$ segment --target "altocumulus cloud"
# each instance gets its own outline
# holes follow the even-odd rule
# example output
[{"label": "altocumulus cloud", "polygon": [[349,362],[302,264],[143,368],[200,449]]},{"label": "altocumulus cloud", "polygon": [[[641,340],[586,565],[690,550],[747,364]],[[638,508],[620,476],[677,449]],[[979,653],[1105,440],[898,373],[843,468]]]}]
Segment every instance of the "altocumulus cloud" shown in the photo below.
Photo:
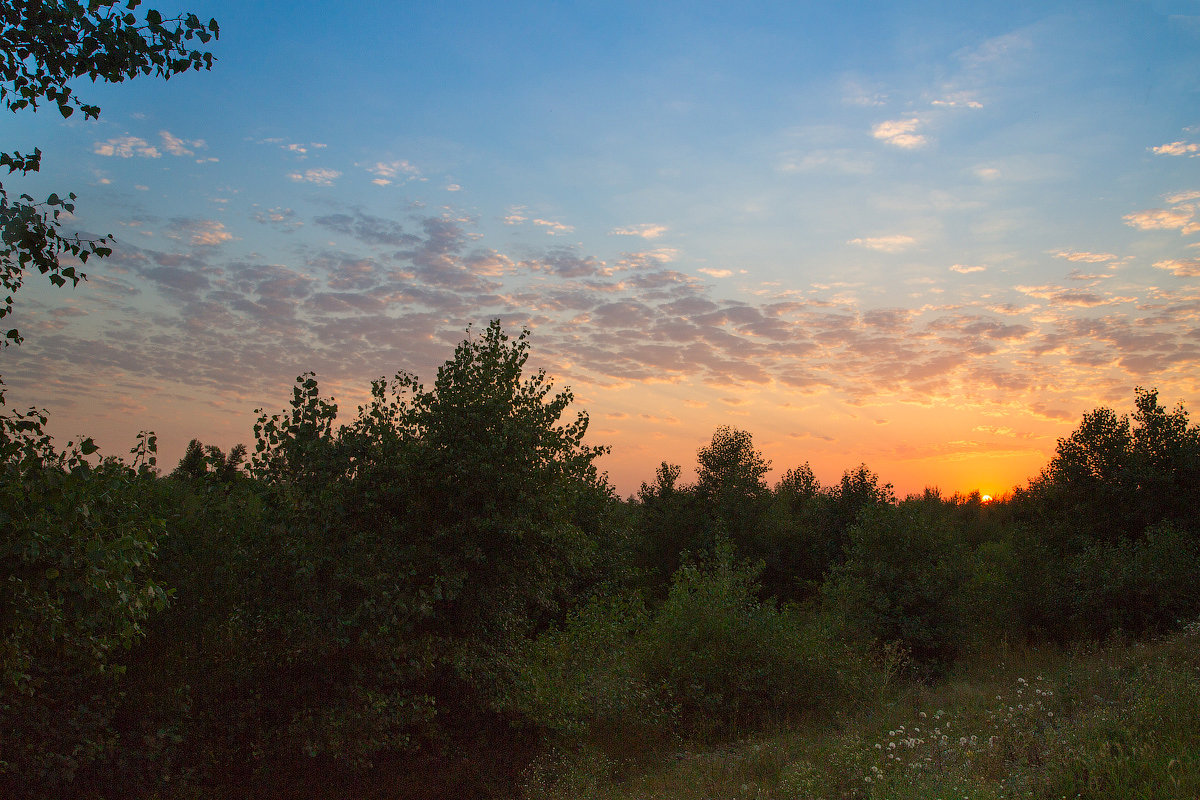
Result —
[{"label": "altocumulus cloud", "polygon": [[159,150],[140,137],[126,135],[124,136],[111,138],[103,142],[95,142],[93,146],[93,153],[103,156],[110,157],[130,158],[136,156],[151,158],[160,158],[161,154]]},{"label": "altocumulus cloud", "polygon": [[290,173],[288,176],[291,180],[298,182],[307,182],[319,185],[330,186],[338,178],[343,174],[339,171],[327,168],[314,168],[299,172]]},{"label": "altocumulus cloud", "polygon": [[910,235],[897,234],[877,237],[866,237],[851,239],[848,243],[879,251],[893,253],[901,251],[915,244],[916,240]]},{"label": "altocumulus cloud", "polygon": [[890,145],[904,149],[915,149],[924,146],[927,142],[927,137],[915,132],[921,123],[919,118],[886,121],[876,124],[872,129],[872,136]]}]

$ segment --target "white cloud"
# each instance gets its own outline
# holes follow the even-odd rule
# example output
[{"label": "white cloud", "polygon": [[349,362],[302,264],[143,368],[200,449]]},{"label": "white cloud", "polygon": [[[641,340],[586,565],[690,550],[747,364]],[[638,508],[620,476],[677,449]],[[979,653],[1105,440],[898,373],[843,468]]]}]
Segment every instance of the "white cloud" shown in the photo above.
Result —
[{"label": "white cloud", "polygon": [[872,128],[872,133],[874,137],[894,146],[904,149],[917,149],[927,143],[926,137],[915,132],[920,123],[919,119],[914,117],[906,120],[892,120],[879,123]]},{"label": "white cloud", "polygon": [[206,220],[196,224],[191,240],[192,244],[196,246],[215,246],[233,239],[232,234],[225,230],[223,223],[218,221]]},{"label": "white cloud", "polygon": [[206,149],[206,143],[203,139],[187,140],[177,137],[165,130],[161,130],[159,133],[164,149],[169,153],[176,156],[188,156],[195,155],[194,151],[188,148]]},{"label": "white cloud", "polygon": [[976,167],[974,170],[974,174],[979,178],[983,180],[993,180],[1000,177],[1001,173],[999,169],[994,167],[981,165]]},{"label": "white cloud", "polygon": [[1200,258],[1177,260],[1179,259],[1172,259],[1156,262],[1152,266],[1168,271],[1178,277],[1200,277]]},{"label": "white cloud", "polygon": [[548,228],[547,233],[551,235],[566,233],[574,232],[574,227],[563,223],[542,219],[533,219],[534,224]]},{"label": "white cloud", "polygon": [[199,219],[178,219],[173,221],[167,236],[175,240],[180,240],[186,237],[191,245],[197,247],[213,247],[232,240],[235,238],[224,226],[220,221]]},{"label": "white cloud", "polygon": [[1123,216],[1127,225],[1143,230],[1165,230],[1180,229],[1182,233],[1187,234],[1200,230],[1200,224],[1192,222],[1194,214],[1191,208],[1185,207],[1178,209],[1148,209]]},{"label": "white cloud", "polygon": [[968,274],[986,271],[986,266],[955,264],[948,268],[954,272],[962,274]]},{"label": "white cloud", "polygon": [[303,173],[292,173],[287,176],[292,180],[299,182],[308,182],[320,185],[332,185],[334,180],[341,176],[342,172],[326,168],[315,168],[307,170]]},{"label": "white cloud", "polygon": [[396,160],[388,162],[378,162],[366,168],[368,172],[378,176],[371,182],[377,185],[388,185],[398,179],[405,181],[410,180],[424,180],[419,169],[406,160]]},{"label": "white cloud", "polygon": [[1185,155],[1192,157],[1200,156],[1200,144],[1181,141],[1177,141],[1151,148],[1153,153],[1160,155],[1180,156]]},{"label": "white cloud", "polygon": [[715,278],[724,278],[729,277],[733,274],[731,270],[725,269],[699,268],[699,272]]},{"label": "white cloud", "polygon": [[945,98],[932,101],[932,105],[936,107],[960,107],[974,109],[983,109],[983,104],[971,98],[969,94],[965,92],[958,92]]},{"label": "white cloud", "polygon": [[1168,196],[1165,199],[1168,204],[1180,204],[1195,200],[1200,199],[1200,191],[1187,191]]},{"label": "white cloud", "polygon": [[306,157],[310,148],[315,149],[322,149],[327,147],[327,144],[314,142],[306,143],[290,143],[281,138],[275,137],[258,140],[258,143],[264,144],[275,144],[285,151],[295,154],[302,159]]},{"label": "white cloud", "polygon": [[613,229],[608,235],[631,236],[637,236],[646,239],[653,239],[657,238],[667,231],[666,226],[655,224],[647,223]]},{"label": "white cloud", "polygon": [[458,192],[463,190],[460,184],[454,183],[449,183],[445,188],[446,191],[451,192]]},{"label": "white cloud", "polygon": [[885,252],[898,252],[914,244],[916,240],[911,236],[898,234],[889,236],[857,238],[849,241],[850,244],[855,244],[870,249]]},{"label": "white cloud", "polygon": [[122,137],[111,138],[105,142],[95,142],[93,152],[102,156],[128,158],[135,156],[158,158],[162,155],[156,148],[141,138],[127,135]]},{"label": "white cloud", "polygon": [[1060,250],[1054,253],[1055,257],[1073,262],[1094,263],[1102,263],[1116,260],[1117,256],[1110,253],[1094,253],[1083,251]]}]

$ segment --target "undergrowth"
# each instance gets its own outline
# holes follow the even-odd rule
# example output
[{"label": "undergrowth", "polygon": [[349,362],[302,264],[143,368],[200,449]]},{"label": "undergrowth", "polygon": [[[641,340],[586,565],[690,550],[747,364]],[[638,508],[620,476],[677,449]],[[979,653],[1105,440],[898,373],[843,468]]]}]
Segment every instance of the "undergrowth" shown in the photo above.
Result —
[{"label": "undergrowth", "polygon": [[565,743],[535,761],[525,776],[524,797],[528,800],[567,798],[618,800],[696,800],[716,798],[808,799],[812,798],[990,800],[1014,798],[1200,798],[1200,621],[1171,635],[1143,642],[1115,641],[1071,649],[1002,646],[973,658],[935,685],[896,683],[877,702],[833,720],[812,717],[701,748],[678,742],[621,753],[580,740]]}]

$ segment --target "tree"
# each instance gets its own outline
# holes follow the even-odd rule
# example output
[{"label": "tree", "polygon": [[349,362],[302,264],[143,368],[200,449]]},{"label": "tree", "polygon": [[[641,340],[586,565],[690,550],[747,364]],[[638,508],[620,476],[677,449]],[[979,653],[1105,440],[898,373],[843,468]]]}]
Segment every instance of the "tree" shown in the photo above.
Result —
[{"label": "tree", "polygon": [[1194,499],[1200,488],[1200,428],[1189,426],[1187,413],[1181,404],[1171,412],[1159,405],[1157,389],[1135,388],[1135,410],[1131,417],[1102,406],[1084,415],[1078,428],[1057,443],[1056,454],[1044,471],[1018,494],[1026,510],[1052,526],[1059,547],[1076,550],[1094,539],[1114,541],[1122,536],[1138,538],[1148,526],[1169,520],[1191,529],[1198,521]]},{"label": "tree", "polygon": [[698,451],[697,482],[696,493],[702,504],[707,505],[712,518],[722,527],[716,534],[729,536],[741,550],[744,557],[758,557],[753,540],[761,531],[761,525],[770,495],[765,479],[771,465],[754,446],[752,436],[749,432],[721,425],[715,432],[709,444]]},{"label": "tree", "polygon": [[663,461],[656,471],[656,479],[653,485],[643,482],[639,490],[636,512],[638,563],[653,591],[665,594],[670,584],[671,577],[682,564],[684,554],[689,552],[694,554],[711,549],[713,542],[707,535],[708,515],[698,500],[695,487],[678,485],[682,466]]},{"label": "tree", "polygon": [[587,414],[563,419],[574,398],[570,391],[556,391],[543,371],[528,375],[529,330],[511,339],[496,321],[458,346],[429,389],[410,373],[374,382],[369,400],[350,422],[335,430],[336,405],[320,396],[314,375],[299,376],[289,412],[259,418],[250,471],[266,494],[265,527],[274,543],[254,569],[268,574],[256,596],[237,599],[236,620],[260,619],[241,677],[241,696],[255,697],[274,721],[256,733],[267,758],[291,764],[307,753],[308,762],[361,768],[381,753],[401,751],[460,729],[487,730],[514,670],[517,646],[563,614],[596,563],[601,514],[593,513],[612,493],[592,462],[607,448],[586,445]]},{"label": "tree", "polygon": [[[0,104],[15,113],[26,108],[35,112],[41,102],[53,103],[65,119],[78,110],[88,119],[98,118],[100,107],[83,102],[69,83],[78,78],[117,83],[143,74],[165,78],[194,69],[211,69],[213,54],[190,48],[193,39],[205,44],[220,34],[215,19],[203,24],[194,13],[165,18],[152,8],[140,19],[133,13],[141,0],[88,0],[4,0],[0,5],[0,45],[5,56],[0,61]],[[111,254],[111,235],[94,241],[61,234],[60,213],[74,211],[74,193],[61,197],[56,192],[40,203],[25,193],[11,200],[6,188],[0,183],[0,286],[6,295],[0,308],[0,319],[12,313],[13,297],[31,266],[47,276],[54,285],[76,284],[86,276],[73,265],[61,263],[65,255],[82,261]],[[0,167],[23,174],[39,171],[42,153],[37,147],[31,152],[0,152]],[[19,343],[22,338],[15,328],[5,333],[4,344]]]},{"label": "tree", "polygon": [[732,499],[740,497],[760,499],[768,493],[765,477],[771,465],[754,447],[752,436],[749,432],[721,425],[715,432],[710,443],[698,451],[698,490],[701,496],[715,500]]},{"label": "tree", "polygon": [[805,462],[801,467],[789,469],[775,486],[775,495],[778,501],[783,504],[788,511],[794,514],[799,513],[805,504],[811,501],[821,494],[822,488],[809,463]]}]

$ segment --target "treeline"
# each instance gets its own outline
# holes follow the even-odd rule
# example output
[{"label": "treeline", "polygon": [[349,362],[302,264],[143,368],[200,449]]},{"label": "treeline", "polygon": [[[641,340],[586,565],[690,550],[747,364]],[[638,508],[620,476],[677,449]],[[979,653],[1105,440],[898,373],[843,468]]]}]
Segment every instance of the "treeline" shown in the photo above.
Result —
[{"label": "treeline", "polygon": [[56,450],[37,411],[0,416],[0,561],[0,794],[6,797],[311,796],[317,780],[330,787],[444,763],[462,753],[519,752],[546,742],[716,737],[792,714],[830,714],[872,699],[896,673],[934,680],[963,656],[1000,639],[1065,641],[1164,631],[1200,613],[1200,436],[1182,408],[1165,409],[1153,390],[1137,390],[1132,415],[1091,411],[1040,475],[999,502],[929,491],[901,500],[864,464],[824,487],[804,464],[768,487],[769,466],[745,431],[722,427],[697,454],[697,483],[680,484],[681,466],[665,463],[631,500],[620,500],[593,464],[605,449],[584,444],[587,415],[570,416],[571,393],[555,391],[544,373],[526,374],[527,332],[511,339],[495,323],[461,343],[428,389],[409,374],[378,382],[351,422],[335,428],[336,410],[310,374],[299,378],[288,410],[258,417],[253,448],[223,452],[195,441],[173,472],[156,470],[153,436],[142,436],[130,459],[97,459],[89,439]]}]

